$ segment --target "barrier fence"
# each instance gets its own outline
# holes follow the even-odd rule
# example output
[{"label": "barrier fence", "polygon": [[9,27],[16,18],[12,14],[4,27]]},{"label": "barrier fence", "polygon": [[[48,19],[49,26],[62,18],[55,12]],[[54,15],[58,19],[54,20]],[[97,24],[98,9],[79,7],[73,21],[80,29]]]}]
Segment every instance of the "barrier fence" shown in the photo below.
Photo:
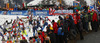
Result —
[{"label": "barrier fence", "polygon": [[0,15],[22,15],[27,16],[29,14],[33,14],[35,16],[45,16],[58,15],[70,13],[73,13],[73,10],[55,10],[51,11],[47,10],[33,10],[31,11],[25,10],[21,11],[0,11]]}]

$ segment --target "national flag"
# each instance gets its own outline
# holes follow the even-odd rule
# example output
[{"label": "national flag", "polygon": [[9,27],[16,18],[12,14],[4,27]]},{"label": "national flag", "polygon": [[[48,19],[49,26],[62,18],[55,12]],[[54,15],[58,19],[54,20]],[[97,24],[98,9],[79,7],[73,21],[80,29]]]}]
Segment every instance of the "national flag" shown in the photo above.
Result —
[{"label": "national flag", "polygon": [[24,2],[22,5],[24,6],[22,7],[27,7],[27,3]]},{"label": "national flag", "polygon": [[9,3],[7,3],[6,6],[6,8],[9,8]]}]

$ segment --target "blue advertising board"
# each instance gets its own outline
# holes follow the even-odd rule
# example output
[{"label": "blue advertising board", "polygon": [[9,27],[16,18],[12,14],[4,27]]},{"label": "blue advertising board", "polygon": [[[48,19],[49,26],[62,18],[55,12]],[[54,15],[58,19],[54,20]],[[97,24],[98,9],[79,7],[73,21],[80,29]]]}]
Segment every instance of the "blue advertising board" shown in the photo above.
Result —
[{"label": "blue advertising board", "polygon": [[28,10],[25,10],[21,11],[0,11],[0,14],[3,15],[21,15],[28,16],[29,14],[33,14],[35,16],[49,16],[49,10],[39,10],[33,11],[35,10],[30,11]]},{"label": "blue advertising board", "polygon": [[11,15],[27,15],[28,11],[24,10],[26,11],[10,11],[8,12],[10,16]]},{"label": "blue advertising board", "polygon": [[42,11],[38,10],[36,11],[34,11],[34,16],[49,16],[49,11],[47,10],[40,10]]},{"label": "blue advertising board", "polygon": [[0,11],[0,15],[8,15],[8,11]]},{"label": "blue advertising board", "polygon": [[[24,10],[22,11],[0,11],[0,15],[19,15],[28,16],[29,14],[33,14],[33,16],[50,16],[50,14],[49,10]],[[60,16],[60,14],[73,13],[73,10],[55,10],[54,14],[59,14]]]}]

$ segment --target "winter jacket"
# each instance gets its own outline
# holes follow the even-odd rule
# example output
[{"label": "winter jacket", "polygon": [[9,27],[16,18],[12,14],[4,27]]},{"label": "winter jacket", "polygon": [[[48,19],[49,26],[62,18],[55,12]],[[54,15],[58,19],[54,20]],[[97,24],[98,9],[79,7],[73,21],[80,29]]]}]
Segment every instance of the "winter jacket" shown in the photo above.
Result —
[{"label": "winter jacket", "polygon": [[56,43],[56,37],[54,33],[51,33],[49,34],[51,43]]},{"label": "winter jacket", "polygon": [[[75,29],[75,26],[74,21],[70,15],[69,18],[68,25],[69,23],[68,27],[69,25],[69,29]],[[79,21],[79,18],[78,19]]]},{"label": "winter jacket", "polygon": [[62,32],[68,32],[68,19],[65,19],[62,21],[63,25],[61,25],[62,29]]},{"label": "winter jacket", "polygon": [[43,39],[42,35],[39,35],[39,37],[41,41],[41,43],[43,43],[44,39]]},{"label": "winter jacket", "polygon": [[49,25],[48,24],[46,21],[43,26]]},{"label": "winter jacket", "polygon": [[77,24],[79,22],[80,18],[80,14],[76,14]]},{"label": "winter jacket", "polygon": [[23,36],[24,34],[27,35],[27,33],[25,29],[24,31],[22,31]]},{"label": "winter jacket", "polygon": [[72,14],[73,19],[75,24],[77,24],[77,20],[75,14]]},{"label": "winter jacket", "polygon": [[83,16],[83,22],[88,22],[88,16],[89,15],[85,14]]},{"label": "winter jacket", "polygon": [[93,12],[90,13],[91,17],[91,21],[92,20]]},{"label": "winter jacket", "polygon": [[37,22],[37,27],[41,26],[40,25],[40,22],[38,20]]},{"label": "winter jacket", "polygon": [[57,21],[58,27],[62,25],[60,25],[60,20]]},{"label": "winter jacket", "polygon": [[97,19],[97,13],[93,13],[92,20],[93,21],[97,21],[95,22],[99,21]]},{"label": "winter jacket", "polygon": [[100,13],[99,15],[99,26],[100,24]]},{"label": "winter jacket", "polygon": [[42,37],[46,36],[45,35],[44,31],[43,33],[42,31]]},{"label": "winter jacket", "polygon": [[57,33],[58,29],[57,24],[55,21],[53,24],[54,33]]},{"label": "winter jacket", "polygon": [[88,21],[91,22],[91,15],[92,14],[88,13]]},{"label": "winter jacket", "polygon": [[41,43],[41,41],[38,37],[37,39],[35,39],[37,43]]}]

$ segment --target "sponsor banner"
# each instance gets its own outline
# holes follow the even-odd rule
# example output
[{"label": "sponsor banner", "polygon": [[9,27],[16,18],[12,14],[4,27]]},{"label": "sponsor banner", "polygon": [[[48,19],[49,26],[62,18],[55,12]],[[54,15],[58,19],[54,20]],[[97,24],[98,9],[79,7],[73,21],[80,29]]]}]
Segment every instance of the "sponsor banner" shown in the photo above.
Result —
[{"label": "sponsor banner", "polygon": [[35,10],[27,11],[29,10],[26,10],[22,11],[0,11],[0,15],[21,15],[28,16],[29,14],[33,14],[35,16],[49,16],[49,11],[48,10],[44,10],[38,11],[40,10],[34,11]]},{"label": "sponsor banner", "polygon": [[0,11],[0,15],[8,15],[8,11]]},{"label": "sponsor banner", "polygon": [[57,15],[62,15],[66,14],[73,13],[73,10],[56,10],[52,11],[48,14]]},{"label": "sponsor banner", "polygon": [[73,13],[73,10],[55,10],[54,14],[55,13]]},{"label": "sponsor banner", "polygon": [[62,10],[55,10],[54,14],[55,13],[62,13]]},{"label": "sponsor banner", "polygon": [[28,11],[9,11],[9,15],[27,15]]},{"label": "sponsor banner", "polygon": [[55,10],[51,11],[47,10],[35,10],[37,11],[33,10],[29,11],[30,10],[25,10],[21,11],[0,11],[0,15],[21,15],[28,16],[29,14],[33,14],[35,16],[44,16],[57,15],[62,15],[66,14],[73,13],[73,10]]},{"label": "sponsor banner", "polygon": [[40,11],[38,10],[34,12],[34,16],[49,16],[49,11],[47,10],[42,10]]}]

